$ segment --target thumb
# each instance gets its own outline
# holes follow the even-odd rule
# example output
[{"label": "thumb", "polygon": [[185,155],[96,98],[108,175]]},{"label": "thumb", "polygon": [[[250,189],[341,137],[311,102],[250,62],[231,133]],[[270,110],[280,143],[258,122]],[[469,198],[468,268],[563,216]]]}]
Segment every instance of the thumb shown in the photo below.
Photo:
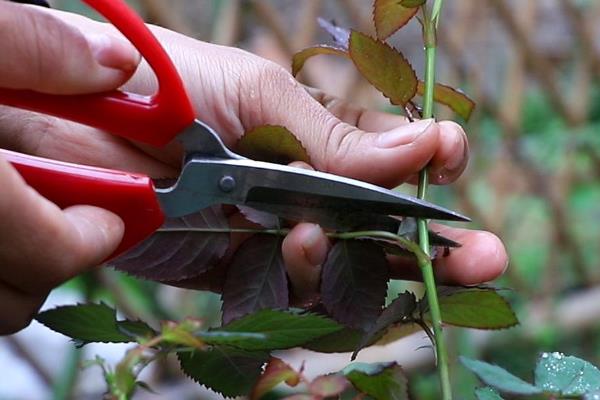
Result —
[{"label": "thumb", "polygon": [[0,55],[0,87],[15,89],[28,89],[47,93],[62,94],[92,93],[115,89],[128,80],[135,70],[140,58],[136,49],[128,42],[123,39],[107,34],[84,34],[76,28],[58,19],[43,9],[0,1]]},{"label": "thumb", "polygon": [[[263,68],[260,79],[254,80],[258,88],[250,86],[249,94],[242,93],[241,103],[252,109],[245,111],[245,124],[255,126],[263,124],[283,125],[296,135],[308,151],[313,166],[319,170],[362,180],[389,187],[397,185],[407,180],[430,162],[439,153],[441,140],[440,127],[434,120],[424,120],[413,123],[409,123],[401,116],[356,109],[339,100],[314,97],[302,86],[295,81],[288,72],[279,67]],[[259,102],[250,98],[253,92],[260,93]]]}]

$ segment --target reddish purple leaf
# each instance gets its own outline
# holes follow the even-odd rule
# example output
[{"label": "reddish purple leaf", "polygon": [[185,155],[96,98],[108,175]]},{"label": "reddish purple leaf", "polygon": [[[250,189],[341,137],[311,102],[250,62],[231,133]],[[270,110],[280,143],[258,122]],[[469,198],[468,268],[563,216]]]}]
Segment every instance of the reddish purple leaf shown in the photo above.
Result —
[{"label": "reddish purple leaf", "polygon": [[357,31],[352,31],[350,38],[349,54],[356,67],[367,80],[395,105],[405,106],[413,98],[417,90],[418,79],[412,67],[402,54],[382,41],[377,40]]},{"label": "reddish purple leaf", "polygon": [[274,235],[257,234],[245,241],[238,249],[234,255],[228,270],[223,292],[223,323],[227,324],[231,321],[265,308],[278,309],[286,309],[289,303],[288,292],[288,283],[281,251],[282,238]]},{"label": "reddish purple leaf", "polygon": [[293,76],[297,75],[303,67],[306,61],[310,58],[314,56],[323,54],[330,55],[336,55],[341,56],[348,57],[347,51],[342,48],[325,45],[319,45],[317,46],[309,47],[302,50],[294,54],[292,61],[292,72]]},{"label": "reddish purple leaf", "polygon": [[373,11],[373,18],[378,38],[382,40],[390,36],[407,23],[417,12],[418,8],[414,7],[404,6],[402,1],[396,0],[375,0]]},{"label": "reddish purple leaf", "polygon": [[249,221],[268,229],[278,228],[280,226],[279,219],[276,215],[249,207],[245,206],[237,206],[241,214]]},{"label": "reddish purple leaf", "polygon": [[326,375],[323,375],[316,378],[310,383],[309,388],[310,393],[321,398],[331,397],[340,395],[343,392],[350,386],[349,382],[344,376],[336,374],[330,374]]},{"label": "reddish purple leaf", "polygon": [[[449,107],[461,117],[465,120],[468,121],[475,107],[475,102],[462,92],[449,86],[440,84],[435,84],[434,89],[434,100]],[[421,81],[418,82],[417,92],[419,95],[423,95],[425,91],[425,84]]]},{"label": "reddish purple leaf", "polygon": [[288,385],[294,387],[300,382],[300,374],[297,372],[285,362],[278,358],[272,357],[269,361],[264,371],[254,387],[250,396],[250,400],[258,400],[278,385],[284,382]]},{"label": "reddish purple leaf", "polygon": [[227,220],[222,211],[220,206],[214,206],[181,218],[168,219],[161,229],[140,244],[116,259],[109,262],[110,266],[138,277],[159,281],[176,281],[195,277],[205,272],[217,264],[225,253],[229,245],[229,233],[222,233],[202,232],[208,229],[225,229],[229,228]]},{"label": "reddish purple leaf", "polygon": [[348,50],[348,45],[350,34],[350,30],[339,26],[332,21],[329,21],[319,17],[317,19],[318,23],[326,32],[330,34],[336,46],[344,50]]},{"label": "reddish purple leaf", "polygon": [[383,307],[387,288],[388,272],[389,266],[383,249],[372,241],[364,240],[340,240],[333,246],[323,267],[322,274],[321,291],[322,301],[328,312],[334,319],[347,326],[367,331],[375,322]]},{"label": "reddish purple leaf", "polygon": [[299,139],[285,127],[276,125],[263,125],[254,128],[244,134],[240,139],[236,145],[236,150],[242,155],[255,160],[264,161],[282,164],[288,164],[294,161],[302,161],[310,164],[310,158],[306,150]]}]

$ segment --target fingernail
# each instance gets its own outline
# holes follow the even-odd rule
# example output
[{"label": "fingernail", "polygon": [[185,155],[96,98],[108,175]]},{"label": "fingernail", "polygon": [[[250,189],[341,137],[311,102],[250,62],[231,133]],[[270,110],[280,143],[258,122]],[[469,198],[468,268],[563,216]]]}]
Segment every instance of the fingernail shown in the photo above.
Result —
[{"label": "fingernail", "polygon": [[327,255],[327,243],[323,240],[324,236],[322,231],[319,225],[314,225],[305,232],[302,246],[305,251],[307,260],[309,261],[311,265],[316,266],[323,264]]},{"label": "fingernail", "polygon": [[105,67],[122,70],[128,73],[136,68],[140,59],[140,54],[128,41],[106,34],[94,34],[85,35],[87,40],[92,54],[96,61],[101,65]]},{"label": "fingernail", "polygon": [[416,140],[421,135],[427,131],[434,122],[434,119],[426,119],[414,123],[410,123],[380,134],[376,140],[376,145],[381,148],[390,148],[410,143]]},{"label": "fingernail", "polygon": [[508,269],[510,260],[507,260],[503,269],[500,275],[503,275],[507,270]]}]

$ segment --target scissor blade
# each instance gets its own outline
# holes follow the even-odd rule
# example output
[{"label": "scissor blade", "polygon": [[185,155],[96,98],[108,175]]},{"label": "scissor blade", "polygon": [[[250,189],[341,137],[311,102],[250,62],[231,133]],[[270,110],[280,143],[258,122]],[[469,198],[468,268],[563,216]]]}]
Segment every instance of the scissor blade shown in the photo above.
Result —
[{"label": "scissor blade", "polygon": [[235,204],[243,204],[289,218],[314,222],[319,222],[319,218],[346,218],[354,214],[372,214],[406,216],[431,219],[465,221],[469,221],[468,217],[436,205],[364,182],[335,175],[245,159],[219,159],[190,157],[185,164],[179,179],[175,186],[166,190],[157,190],[166,214],[172,216],[184,215],[216,203]]}]

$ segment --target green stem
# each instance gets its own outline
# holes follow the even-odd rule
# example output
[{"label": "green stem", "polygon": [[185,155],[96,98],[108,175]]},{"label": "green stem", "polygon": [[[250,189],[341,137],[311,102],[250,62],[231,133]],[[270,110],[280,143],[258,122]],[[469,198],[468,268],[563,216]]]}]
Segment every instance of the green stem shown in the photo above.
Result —
[{"label": "green stem", "polygon": [[[425,286],[427,299],[430,307],[432,327],[434,332],[437,364],[443,400],[452,400],[452,392],[449,375],[448,355],[445,340],[442,329],[442,321],[432,263],[429,256],[429,240],[427,220],[418,218],[417,222],[420,250],[428,256],[419,260],[419,265],[421,269]],[[433,108],[435,77],[436,55],[436,30],[442,6],[444,0],[434,0],[432,14],[428,13],[427,7],[423,6],[424,17],[423,26],[426,62],[425,71],[425,90],[423,104],[423,119],[433,118]],[[425,200],[428,186],[428,175],[427,166],[419,172],[418,193],[418,198]]]}]

